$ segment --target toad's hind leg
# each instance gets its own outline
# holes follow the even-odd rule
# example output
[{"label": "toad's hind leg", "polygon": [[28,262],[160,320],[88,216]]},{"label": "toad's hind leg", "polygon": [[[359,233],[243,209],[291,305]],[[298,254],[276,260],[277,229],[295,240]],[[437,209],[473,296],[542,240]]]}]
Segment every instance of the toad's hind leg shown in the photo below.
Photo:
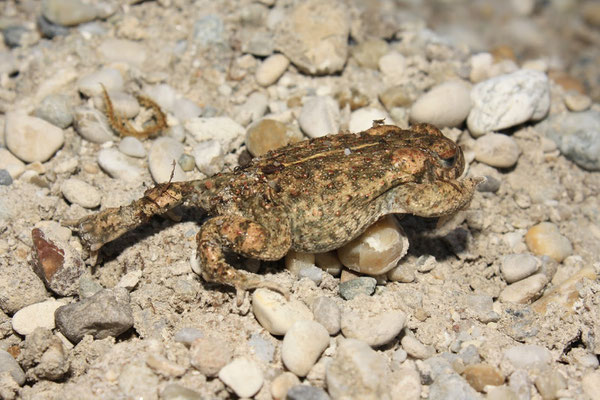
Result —
[{"label": "toad's hind leg", "polygon": [[247,257],[264,260],[277,260],[285,256],[291,246],[291,237],[288,224],[282,223],[278,225],[276,230],[269,230],[259,223],[243,217],[235,216],[217,216],[205,222],[197,235],[198,257],[202,270],[202,276],[206,281],[220,283],[236,287],[239,303],[241,296],[247,290],[263,287],[272,289],[281,293],[288,297],[288,291],[276,283],[270,282],[251,273],[233,268],[225,259],[224,250],[229,250]]}]

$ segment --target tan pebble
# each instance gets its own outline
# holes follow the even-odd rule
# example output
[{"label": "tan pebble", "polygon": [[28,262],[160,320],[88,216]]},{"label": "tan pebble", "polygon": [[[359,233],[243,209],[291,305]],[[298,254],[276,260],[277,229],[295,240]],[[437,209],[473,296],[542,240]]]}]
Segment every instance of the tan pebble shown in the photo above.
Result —
[{"label": "tan pebble", "polygon": [[220,337],[202,337],[194,340],[190,348],[190,358],[191,364],[203,374],[209,377],[216,376],[223,367],[230,361],[233,356],[232,349],[227,341]]},{"label": "tan pebble", "polygon": [[499,300],[503,302],[509,302],[523,304],[527,303],[539,296],[548,282],[548,278],[542,273],[538,273],[516,282],[509,285],[500,293]]},{"label": "tan pebble", "polygon": [[580,297],[578,287],[584,278],[593,281],[597,280],[597,276],[594,267],[589,266],[581,269],[575,274],[565,281],[563,282],[541,298],[536,301],[531,307],[538,313],[545,314],[548,304],[553,303],[559,304],[572,311],[576,302]]},{"label": "tan pebble", "polygon": [[575,91],[571,91],[564,96],[564,100],[565,104],[570,111],[577,112],[584,111],[591,107],[592,102],[591,98],[586,95],[580,93]]},{"label": "tan pebble", "polygon": [[146,359],[146,364],[151,368],[162,375],[168,377],[175,377],[183,375],[186,371],[186,368],[175,363],[171,361],[160,355],[150,354]]},{"label": "tan pebble", "polygon": [[562,390],[566,389],[567,385],[566,381],[563,375],[556,370],[551,370],[549,371],[545,371],[541,373],[535,379],[534,383],[543,400],[553,400],[558,398],[558,392]]},{"label": "tan pebble", "polygon": [[551,79],[557,84],[561,86],[565,91],[569,91],[574,90],[582,94],[585,94],[585,88],[582,82],[575,78],[570,76],[564,72],[560,71],[549,71],[548,76]]},{"label": "tan pebble", "polygon": [[505,379],[501,372],[495,367],[485,364],[474,364],[466,367],[463,374],[468,383],[477,391],[482,392],[487,385],[498,386],[503,384]]},{"label": "tan pebble", "polygon": [[390,388],[391,400],[420,400],[422,388],[420,374],[413,368],[407,367],[403,367],[394,371],[390,376]]},{"label": "tan pebble", "polygon": [[377,69],[379,64],[379,59],[388,52],[388,48],[389,46],[387,42],[381,39],[368,39],[351,48],[351,54],[358,64],[363,67],[373,69]]},{"label": "tan pebble", "polygon": [[517,396],[512,389],[503,385],[501,386],[492,387],[492,388],[488,390],[486,400],[518,400]]},{"label": "tan pebble", "polygon": [[402,347],[407,353],[410,357],[417,359],[426,359],[432,356],[433,351],[430,347],[426,346],[418,340],[418,339],[411,335],[405,335],[401,340]]},{"label": "tan pebble", "polygon": [[391,112],[391,109],[399,107],[408,107],[412,104],[415,99],[415,92],[407,89],[406,85],[396,85],[387,89],[378,96],[381,102],[388,111]]},{"label": "tan pebble", "polygon": [[286,371],[279,375],[272,381],[271,386],[271,394],[274,400],[281,400],[285,399],[287,393],[291,387],[295,386],[300,384],[300,380],[297,376],[290,372]]},{"label": "tan pebble", "polygon": [[297,300],[286,301],[284,297],[280,294],[266,289],[257,289],[252,295],[252,310],[259,323],[268,331],[274,335],[284,335],[288,330],[296,321],[313,319],[313,314],[304,303]]},{"label": "tan pebble", "polygon": [[274,83],[278,80],[288,67],[290,63],[289,59],[282,54],[276,54],[269,57],[263,61],[261,65],[257,68],[256,75],[256,80],[259,85],[264,86],[268,86]]},{"label": "tan pebble", "polygon": [[572,254],[573,250],[572,246],[569,240],[559,232],[558,228],[555,224],[548,222],[543,222],[530,228],[525,237],[525,241],[530,251],[537,255],[546,255],[553,258],[560,263],[563,259]]},{"label": "tan pebble", "polygon": [[86,173],[95,174],[99,173],[101,171],[100,170],[97,164],[86,162],[88,163],[83,163],[82,168]]},{"label": "tan pebble", "polygon": [[330,251],[332,252],[320,253],[315,254],[315,264],[320,268],[333,276],[337,276],[341,273],[342,265],[335,251]]},{"label": "tan pebble", "polygon": [[340,283],[343,283],[357,278],[361,276],[353,271],[347,269],[343,269],[341,272],[340,279]]},{"label": "tan pebble", "polygon": [[600,371],[593,371],[595,372],[590,372],[585,375],[582,379],[582,387],[585,394],[592,400],[600,400]]},{"label": "tan pebble", "polygon": [[273,150],[291,143],[286,125],[279,121],[268,119],[263,119],[249,128],[247,132],[245,141],[249,152],[256,157],[264,154],[270,150]]}]

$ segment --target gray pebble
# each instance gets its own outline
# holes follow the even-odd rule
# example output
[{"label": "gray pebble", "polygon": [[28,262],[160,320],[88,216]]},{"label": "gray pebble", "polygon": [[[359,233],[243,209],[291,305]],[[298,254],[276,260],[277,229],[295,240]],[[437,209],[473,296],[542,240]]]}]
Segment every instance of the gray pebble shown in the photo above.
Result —
[{"label": "gray pebble", "polygon": [[484,175],[485,181],[481,183],[477,186],[477,190],[480,192],[489,192],[494,193],[498,191],[500,187],[501,182],[497,179],[494,177],[488,175]]},{"label": "gray pebble", "polygon": [[204,334],[199,330],[195,328],[191,327],[186,327],[181,329],[176,333],[174,337],[174,341],[182,343],[189,347],[193,342],[195,340],[204,336]]},{"label": "gray pebble", "polygon": [[268,363],[272,362],[275,352],[275,348],[274,344],[266,339],[258,333],[253,333],[248,341],[249,346],[252,347],[256,356],[265,362]]},{"label": "gray pebble", "polygon": [[148,157],[148,161],[150,172],[155,182],[160,183],[167,182],[171,180],[176,181],[182,181],[186,180],[186,175],[182,168],[176,163],[173,165],[179,159],[183,153],[183,145],[174,139],[169,137],[160,137],[154,141],[150,149]]},{"label": "gray pebble", "polygon": [[216,140],[206,140],[193,147],[192,153],[198,170],[208,176],[211,176],[221,171],[224,165],[223,150],[220,143]]},{"label": "gray pebble", "polygon": [[12,184],[13,182],[13,180],[9,172],[5,169],[0,169],[0,185],[3,186],[8,186]]},{"label": "gray pebble", "polygon": [[56,126],[65,129],[73,122],[73,112],[70,105],[68,96],[59,94],[52,94],[45,97],[38,106],[35,111],[36,116],[45,120]]},{"label": "gray pebble", "polygon": [[77,343],[87,334],[91,335],[96,339],[102,339],[111,336],[118,336],[133,326],[133,316],[130,304],[129,294],[125,288],[116,288],[112,290],[105,289],[84,300],[61,307],[55,313],[56,324],[59,330],[73,343]]},{"label": "gray pebble", "polygon": [[312,138],[324,136],[330,134],[337,133],[339,128],[340,112],[338,103],[331,96],[318,96],[309,99],[305,102],[298,117],[298,121],[302,131]]},{"label": "gray pebble", "polygon": [[455,373],[439,375],[432,385],[430,385],[429,398],[431,400],[462,399],[460,400],[477,400],[481,399],[480,395],[473,389],[465,379]]},{"label": "gray pebble", "polygon": [[474,315],[480,322],[485,323],[498,321],[500,317],[499,314],[493,311],[493,300],[491,296],[482,294],[483,295],[471,294],[467,296],[466,302],[468,311]]},{"label": "gray pebble", "polygon": [[500,270],[506,282],[510,284],[525,278],[535,273],[540,268],[541,263],[535,256],[525,253],[523,254],[510,254],[503,257],[501,267],[500,265]]},{"label": "gray pebble", "polygon": [[491,166],[501,168],[509,168],[515,165],[521,153],[521,151],[517,143],[513,138],[503,134],[489,133],[478,138],[475,143],[474,150],[476,160]]},{"label": "gray pebble", "polygon": [[109,127],[108,122],[104,114],[97,110],[84,106],[80,107],[76,107],[74,111],[74,127],[81,137],[93,143],[102,143],[116,139],[112,131]]},{"label": "gray pebble", "polygon": [[127,136],[122,139],[119,143],[118,148],[122,153],[128,156],[139,158],[143,158],[146,157],[146,151],[142,142],[138,139],[132,136]]},{"label": "gray pebble", "polygon": [[323,278],[323,270],[315,266],[307,266],[309,267],[301,268],[298,273],[299,278],[303,278],[305,277],[311,280],[318,286],[321,282]]},{"label": "gray pebble", "polygon": [[97,17],[98,11],[94,5],[92,4],[85,3],[79,0],[47,0],[42,2],[42,15],[52,23],[64,26],[73,26],[81,23],[90,21]]},{"label": "gray pebble", "polygon": [[92,277],[90,273],[85,273],[80,276],[79,280],[79,284],[78,293],[80,299],[84,299],[92,296],[104,288]]},{"label": "gray pebble", "polygon": [[[406,319],[406,315],[400,311],[384,311],[376,315],[369,315],[365,313],[360,313],[352,311],[346,311],[342,314],[341,323],[341,328],[343,335],[347,338],[354,338],[365,342],[371,346],[376,347],[384,345],[390,342],[399,335],[404,326]],[[405,348],[409,354],[409,350]]]},{"label": "gray pebble", "polygon": [[218,44],[225,44],[225,28],[222,20],[218,15],[210,14],[201,18],[194,23],[193,33],[193,37],[196,42],[202,46],[208,46]]},{"label": "gray pebble", "polygon": [[60,25],[55,24],[51,22],[42,15],[41,15],[36,19],[37,27],[42,35],[42,36],[46,38],[51,39],[57,36],[65,36],[69,34],[69,29]]},{"label": "gray pebble", "polygon": [[329,396],[323,389],[312,386],[306,385],[296,385],[289,389],[286,395],[286,400],[328,400],[331,398]]},{"label": "gray pebble", "polygon": [[5,372],[9,372],[12,377],[19,385],[23,385],[25,381],[25,374],[20,366],[17,361],[13,358],[11,354],[3,350],[0,350],[0,373]]},{"label": "gray pebble", "polygon": [[28,29],[22,26],[18,25],[13,25],[2,29],[2,33],[4,38],[4,41],[6,45],[12,48],[14,47],[23,46],[22,40],[27,33]]},{"label": "gray pebble", "polygon": [[133,163],[133,159],[128,157],[112,147],[108,149],[103,149],[98,152],[98,163],[102,169],[108,173],[111,177],[133,182],[140,181],[143,173],[141,169]]},{"label": "gray pebble", "polygon": [[339,308],[333,300],[325,296],[321,296],[314,301],[312,305],[312,310],[315,320],[325,327],[330,335],[335,335],[339,332],[341,325],[341,313]]},{"label": "gray pebble", "polygon": [[375,290],[377,282],[376,278],[370,277],[361,277],[344,282],[340,283],[339,288],[339,292],[342,298],[346,300],[350,300],[361,294],[369,296],[373,294]]}]

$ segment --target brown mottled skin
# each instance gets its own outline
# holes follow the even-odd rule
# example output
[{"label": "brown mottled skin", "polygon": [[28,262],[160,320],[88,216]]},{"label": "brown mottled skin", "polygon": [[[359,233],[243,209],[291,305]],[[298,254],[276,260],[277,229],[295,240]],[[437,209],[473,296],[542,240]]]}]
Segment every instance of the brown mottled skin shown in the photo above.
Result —
[{"label": "brown mottled skin", "polygon": [[464,158],[460,148],[432,125],[420,124],[407,131],[391,125],[379,125],[358,134],[343,133],[304,141],[281,148],[254,159],[247,166],[203,180],[165,183],[148,190],[142,198],[126,206],[108,209],[73,223],[84,242],[94,251],[129,230],[147,221],[155,214],[162,214],[185,201],[206,210],[212,217],[205,222],[197,235],[198,255],[204,279],[234,286],[239,291],[259,287],[270,287],[286,294],[284,289],[253,274],[235,269],[225,261],[224,252],[228,250],[248,257],[265,260],[279,260],[291,249],[303,252],[323,252],[338,248],[356,237],[382,216],[392,213],[407,213],[425,217],[437,217],[452,214],[468,205],[480,179],[459,179],[464,170]]}]

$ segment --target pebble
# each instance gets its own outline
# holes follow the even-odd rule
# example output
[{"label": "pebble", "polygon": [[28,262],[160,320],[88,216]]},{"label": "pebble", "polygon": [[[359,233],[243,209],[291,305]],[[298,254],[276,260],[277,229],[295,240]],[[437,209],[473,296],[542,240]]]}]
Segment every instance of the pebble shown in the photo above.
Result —
[{"label": "pebble", "polygon": [[467,308],[469,312],[475,316],[481,323],[495,322],[500,319],[500,315],[493,310],[493,299],[491,296],[483,294],[480,295],[476,294],[469,294],[466,299]]},{"label": "pebble", "polygon": [[597,274],[593,266],[588,266],[582,268],[574,274],[556,286],[544,296],[536,301],[532,306],[533,310],[541,314],[545,314],[548,304],[552,303],[557,304],[570,311],[575,311],[582,295],[579,288],[584,280],[587,279],[594,282],[597,278]]},{"label": "pebble", "polygon": [[495,386],[499,386],[503,384],[505,379],[501,372],[496,368],[490,365],[484,364],[475,364],[466,366],[463,375],[467,381],[473,388],[479,392],[483,392],[485,386],[490,385]]},{"label": "pebble", "polygon": [[385,311],[373,316],[367,315],[362,315],[353,311],[346,311],[342,314],[341,321],[341,329],[344,337],[356,339],[363,341],[373,347],[378,347],[386,344],[392,341],[401,331],[404,327],[406,319],[406,315],[400,311]]},{"label": "pebble", "polygon": [[120,152],[126,155],[131,157],[142,158],[146,157],[146,151],[142,142],[138,139],[132,136],[125,136],[119,143],[118,148]]},{"label": "pebble", "polygon": [[372,295],[375,291],[377,280],[371,277],[360,277],[342,282],[339,285],[339,290],[340,296],[346,300],[351,300],[360,295],[364,295],[368,296]]},{"label": "pebble", "polygon": [[341,330],[341,312],[334,300],[324,296],[319,296],[312,304],[312,310],[315,320],[323,326],[325,327],[329,335],[335,335]]},{"label": "pebble", "polygon": [[222,337],[216,337],[208,336],[197,338],[193,341],[190,348],[190,361],[192,365],[204,375],[208,377],[215,377],[224,366],[232,360],[233,356],[233,351],[229,342]]},{"label": "pebble", "polygon": [[237,115],[238,113],[238,120],[241,124],[245,126],[252,122],[254,122],[258,120],[267,112],[269,99],[266,95],[260,92],[253,92],[239,109]]},{"label": "pebble", "polygon": [[420,375],[416,370],[410,367],[401,367],[393,372],[389,378],[390,384],[390,390],[391,400],[420,400],[422,388]]},{"label": "pebble", "polygon": [[6,149],[0,147],[0,169],[5,170],[8,172],[12,179],[18,178],[25,170],[25,164]]},{"label": "pebble", "polygon": [[406,85],[403,84],[390,87],[383,92],[379,95],[379,99],[386,109],[391,114],[393,109],[403,109],[411,106],[412,102],[413,103],[416,90],[413,85]]},{"label": "pebble", "polygon": [[507,362],[516,370],[522,369],[528,371],[541,371],[545,370],[552,360],[552,353],[543,346],[528,344],[522,344],[507,348],[503,353],[503,362]]},{"label": "pebble", "polygon": [[40,118],[29,116],[24,113],[16,111],[6,112],[5,121],[5,144],[11,153],[23,161],[28,163],[37,161],[44,162],[51,158],[64,144],[65,139],[63,130]]},{"label": "pebble", "polygon": [[553,115],[535,127],[556,143],[562,154],[582,168],[591,171],[600,171],[600,111],[594,110],[590,110],[576,113],[563,113]]},{"label": "pebble", "polygon": [[259,289],[254,291],[252,298],[252,310],[256,318],[263,328],[273,335],[284,335],[295,322],[303,320],[312,320],[313,316],[308,307],[301,302],[294,299],[286,301],[284,297],[276,292],[265,289]]},{"label": "pebble", "polygon": [[3,169],[0,169],[0,186],[8,186],[12,184],[13,182],[13,180],[10,174],[7,170]]},{"label": "pebble", "polygon": [[11,354],[3,350],[0,350],[0,374],[8,372],[19,386],[22,386],[25,382],[25,374],[19,363],[15,360]]},{"label": "pebble", "polygon": [[543,73],[531,70],[520,70],[510,74],[498,76],[481,82],[474,86],[471,92],[472,109],[467,119],[467,124],[470,132],[477,136],[491,131],[504,129],[532,120],[541,120],[548,112],[550,104],[549,84],[547,76]]},{"label": "pebble", "polygon": [[188,172],[193,170],[196,166],[194,157],[185,153],[182,153],[177,162],[177,164],[181,167],[183,171]]},{"label": "pebble", "polygon": [[104,68],[90,74],[84,76],[78,80],[77,87],[80,92],[87,97],[101,96],[103,93],[102,84],[108,92],[117,91],[122,91],[124,88],[124,81],[120,71],[113,68]]},{"label": "pebble", "polygon": [[218,377],[222,381],[230,388],[234,391],[237,396],[242,397],[252,397],[259,391],[263,384],[264,379],[261,370],[257,364],[245,358],[240,357],[235,359],[220,370]]},{"label": "pebble", "polygon": [[95,7],[93,3],[87,3],[80,0],[46,0],[42,2],[42,15],[49,21],[55,24],[63,26],[73,26],[94,20],[99,15],[99,10]]},{"label": "pebble", "polygon": [[109,38],[103,41],[97,48],[100,57],[104,59],[108,63],[117,62],[122,62],[127,63],[137,68],[142,67],[147,58],[146,47],[139,42],[122,39]]},{"label": "pebble", "polygon": [[60,307],[65,305],[65,303],[51,298],[51,299],[38,303],[32,304],[22,308],[13,315],[12,320],[12,329],[22,336],[26,336],[30,334],[37,328],[45,328],[51,330],[55,328],[55,311]]},{"label": "pebble", "polygon": [[377,70],[379,67],[379,59],[388,52],[389,46],[386,41],[378,38],[371,38],[359,43],[351,48],[351,55],[361,67]]},{"label": "pebble", "polygon": [[337,250],[338,257],[344,266],[353,271],[369,275],[379,275],[384,274],[396,266],[401,258],[405,256],[408,251],[409,244],[408,239],[397,219],[393,215],[389,215],[382,218],[372,225],[363,233],[358,237]]},{"label": "pebble", "polygon": [[4,312],[11,315],[23,308],[30,305],[44,301],[48,296],[43,283],[27,264],[17,262],[3,263],[2,270],[2,279],[0,279],[0,309]]},{"label": "pebble", "polygon": [[91,297],[58,308],[55,313],[55,319],[58,329],[73,343],[77,343],[86,335],[91,335],[96,339],[103,339],[110,336],[116,337],[133,326],[133,315],[130,304],[129,294],[125,288],[103,289]]},{"label": "pebble", "polygon": [[330,400],[329,396],[323,389],[303,384],[301,386],[300,384],[291,388],[287,393],[286,400]]},{"label": "pebble", "polygon": [[199,117],[202,113],[203,109],[193,101],[186,98],[175,98],[173,105],[173,113],[179,122],[184,122],[192,118]]},{"label": "pebble", "polygon": [[350,31],[350,17],[347,7],[341,3],[333,3],[310,0],[298,4],[288,17],[288,22],[279,25],[276,37],[276,48],[285,54],[300,71],[312,75],[320,75],[331,74],[341,71],[345,65],[348,54],[348,38]]},{"label": "pebble", "polygon": [[303,105],[298,118],[298,122],[303,132],[311,138],[319,137],[331,134],[337,133],[339,129],[340,112],[338,103],[331,96],[317,96],[307,99]]},{"label": "pebble", "polygon": [[284,54],[274,54],[263,61],[257,68],[255,77],[257,82],[260,86],[266,87],[275,83],[283,74],[287,69],[290,63],[289,59]]},{"label": "pebble", "polygon": [[389,281],[396,282],[408,283],[413,282],[416,278],[415,272],[414,268],[410,267],[411,266],[401,263],[393,268],[388,272],[386,276]]},{"label": "pebble", "polygon": [[160,137],[153,142],[149,151],[148,158],[148,163],[150,172],[153,178],[156,183],[162,183],[172,181],[185,181],[187,177],[185,173],[177,162],[183,153],[183,145],[175,139],[168,137]]},{"label": "pebble", "polygon": [[[109,96],[115,113],[126,119],[131,119],[138,115],[140,111],[140,106],[137,99],[131,94],[120,91],[108,91]],[[106,106],[104,96],[94,98],[95,107],[106,112]]]},{"label": "pebble", "polygon": [[521,151],[516,141],[507,135],[494,133],[488,133],[478,138],[475,142],[474,150],[475,152],[475,159],[478,161],[493,167],[500,168],[509,168],[515,165],[519,158]]},{"label": "pebble", "polygon": [[200,172],[208,176],[211,176],[221,172],[224,166],[224,159],[223,150],[220,143],[216,140],[207,140],[195,145],[192,151],[196,166]]},{"label": "pebble", "polygon": [[380,57],[378,63],[379,69],[391,82],[395,83],[401,80],[403,76],[406,72],[406,63],[407,65],[406,57],[396,51],[392,51]]},{"label": "pebble", "polygon": [[297,140],[291,135],[291,131],[284,123],[270,119],[263,119],[252,125],[248,130],[246,134],[245,142],[249,152],[256,157],[264,154],[271,150],[277,149]]},{"label": "pebble", "polygon": [[65,36],[70,33],[70,29],[61,25],[58,25],[51,22],[42,15],[36,19],[36,24],[39,31],[42,37],[46,38],[51,39],[58,36]]},{"label": "pebble", "polygon": [[600,400],[600,371],[592,371],[583,376],[582,381],[582,388],[585,394],[592,400]]},{"label": "pebble", "polygon": [[159,384],[159,377],[151,368],[144,364],[136,363],[127,363],[116,372],[112,368],[108,374],[114,373],[114,377],[111,376],[113,382],[118,382],[118,389],[121,396],[132,399],[157,399],[157,388]]},{"label": "pebble", "polygon": [[199,330],[195,328],[191,327],[185,327],[176,332],[174,336],[174,341],[182,343],[189,348],[196,339],[204,337],[204,334]]},{"label": "pebble", "polygon": [[465,379],[455,373],[444,373],[438,377],[429,387],[429,400],[436,400],[459,399],[464,400],[480,400],[481,396],[471,387]]},{"label": "pebble", "polygon": [[336,252],[330,251],[332,252],[320,253],[315,254],[315,265],[333,276],[337,276],[341,273],[342,265],[337,256]]},{"label": "pebble", "polygon": [[273,54],[275,47],[274,36],[271,32],[259,31],[254,31],[251,35],[242,37],[242,52],[254,55],[260,57],[267,57]]},{"label": "pebble", "polygon": [[388,377],[389,372],[386,359],[383,355],[375,351],[365,342],[354,339],[345,339],[340,342],[336,354],[326,367],[326,382],[329,393],[332,399],[346,399],[350,400],[371,399],[382,399],[388,397]]},{"label": "pebble", "polygon": [[570,111],[577,112],[581,112],[586,110],[590,108],[592,104],[591,98],[586,95],[580,93],[576,91],[571,91],[565,94],[564,99],[565,104]]},{"label": "pebble", "polygon": [[535,377],[534,383],[536,387],[538,392],[544,400],[550,400],[559,399],[559,392],[567,388],[567,383],[565,379],[562,374],[557,371],[556,369],[552,369],[541,374]]},{"label": "pebble", "polygon": [[410,112],[410,120],[414,123],[430,123],[438,127],[457,127],[463,123],[469,114],[471,107],[471,97],[470,99],[471,88],[470,84],[464,81],[454,80],[437,85],[426,93],[420,96],[412,106]]},{"label": "pebble", "polygon": [[284,400],[290,388],[300,384],[300,380],[297,376],[290,372],[286,371],[277,376],[271,383],[271,394],[274,400]]},{"label": "pebble", "polygon": [[262,361],[269,363],[273,362],[276,348],[271,337],[268,338],[272,340],[269,340],[262,335],[258,333],[253,333],[248,340],[248,344],[252,349],[257,357]]},{"label": "pebble", "polygon": [[174,112],[174,106],[178,97],[178,93],[174,88],[167,84],[157,84],[159,85],[148,86],[144,88],[144,95],[150,98],[154,101],[160,106],[163,111],[167,111]]},{"label": "pebble", "polygon": [[134,164],[133,160],[120,152],[114,148],[110,148],[106,149],[103,149],[98,152],[98,163],[102,169],[112,177],[118,179],[131,182],[137,182],[141,181],[143,173],[142,169]]},{"label": "pebble", "polygon": [[406,353],[413,358],[418,359],[426,359],[432,356],[434,353],[433,349],[425,345],[412,335],[406,334],[401,340],[401,344]]},{"label": "pebble", "polygon": [[526,304],[538,297],[542,292],[548,282],[548,278],[542,273],[538,273],[516,282],[509,285],[503,289],[499,296],[499,300],[503,302],[508,302]]},{"label": "pebble", "polygon": [[84,106],[80,107],[76,107],[74,111],[74,127],[81,137],[93,143],[104,143],[115,139],[115,136],[108,124],[107,119],[103,113],[95,109]]},{"label": "pebble", "polygon": [[120,278],[116,286],[117,287],[125,288],[129,293],[136,287],[139,282],[142,275],[142,270],[134,270],[127,273]]},{"label": "pebble", "polygon": [[306,253],[290,250],[285,257],[285,268],[292,274],[298,276],[301,269],[307,268],[315,265],[315,255],[312,253]]},{"label": "pebble", "polygon": [[287,369],[300,377],[306,376],[310,370],[317,361],[322,353],[329,345],[329,334],[323,325],[317,322],[308,320],[295,322],[288,330],[284,337],[281,349],[281,355],[283,363]]},{"label": "pebble", "polygon": [[388,114],[384,111],[376,108],[359,108],[351,113],[350,117],[349,126],[349,132],[360,132],[369,129],[373,126],[374,121],[379,120],[384,120],[388,124],[393,123],[390,118]]},{"label": "pebble", "polygon": [[193,38],[195,42],[202,46],[220,45],[224,45],[226,40],[225,33],[225,28],[222,20],[218,15],[210,14],[201,18],[194,23]]},{"label": "pebble", "polygon": [[161,375],[168,378],[173,377],[177,377],[181,376],[186,373],[187,368],[167,359],[167,358],[161,355],[157,354],[149,354],[146,358],[146,365],[148,366]]},{"label": "pebble", "polygon": [[523,254],[510,254],[503,257],[500,270],[505,281],[509,284],[523,279],[537,272],[541,265],[541,263],[535,256],[525,253]]},{"label": "pebble", "polygon": [[185,128],[193,137],[197,142],[201,142],[209,140],[217,140],[220,144],[225,154],[236,150],[243,142],[245,137],[246,131],[243,127],[229,117],[203,117],[201,118],[192,118],[184,122]]},{"label": "pebble", "polygon": [[165,386],[160,395],[160,400],[203,400],[204,398],[201,394],[195,391],[180,385],[176,383],[170,383]]},{"label": "pebble", "polygon": [[93,186],[77,178],[70,178],[61,184],[61,191],[66,200],[79,205],[85,208],[95,208],[99,206],[101,202],[101,192]]},{"label": "pebble", "polygon": [[36,116],[43,119],[60,128],[65,129],[73,122],[73,113],[68,96],[59,94],[51,94],[46,96],[36,108],[34,112]]},{"label": "pebble", "polygon": [[527,246],[530,251],[537,255],[545,255],[550,257],[559,262],[560,262],[573,253],[573,248],[569,239],[562,235],[556,225],[550,222],[543,222],[530,228],[525,235],[525,241]]}]

